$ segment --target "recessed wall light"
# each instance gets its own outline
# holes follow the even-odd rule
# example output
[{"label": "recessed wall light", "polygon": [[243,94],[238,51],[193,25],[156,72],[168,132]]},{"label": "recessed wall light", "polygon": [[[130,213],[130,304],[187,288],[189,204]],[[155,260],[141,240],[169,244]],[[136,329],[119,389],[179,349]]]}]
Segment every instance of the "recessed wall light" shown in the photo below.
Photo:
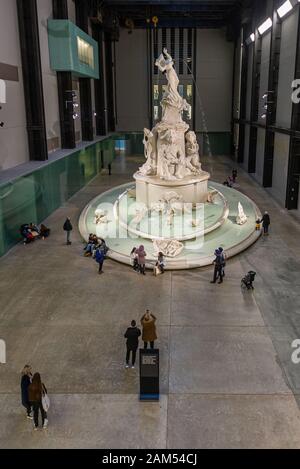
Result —
[{"label": "recessed wall light", "polygon": [[268,30],[272,27],[272,21],[270,17],[267,20],[258,27],[259,34],[262,35]]}]

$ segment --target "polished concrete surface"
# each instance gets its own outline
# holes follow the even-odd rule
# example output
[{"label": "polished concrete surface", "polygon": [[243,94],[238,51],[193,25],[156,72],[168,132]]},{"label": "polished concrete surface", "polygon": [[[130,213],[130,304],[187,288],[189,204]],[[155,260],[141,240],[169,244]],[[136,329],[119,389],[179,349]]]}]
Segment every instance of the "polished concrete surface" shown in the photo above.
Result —
[{"label": "polished concrete surface", "polygon": [[[300,245],[299,241],[300,225],[294,215],[281,209],[272,198],[240,169],[237,189],[251,197],[262,210],[269,210],[272,223],[270,236],[261,239],[246,252],[228,261],[224,285],[211,285],[212,268],[169,272],[156,278],[149,271],[146,277],[138,275],[126,266],[107,260],[104,266],[104,275],[98,276],[96,262],[82,255],[83,244],[77,229],[78,218],[85,205],[100,192],[129,181],[142,159],[120,156],[113,165],[113,176],[100,175],[45,221],[52,229],[51,238],[28,246],[18,245],[0,260],[0,337],[7,343],[7,365],[0,365],[0,448],[255,448],[300,448],[300,365],[291,363],[292,341],[300,337]],[[158,316],[158,345],[161,355],[161,398],[159,403],[140,403],[138,399],[139,383],[137,370],[124,370],[125,344],[123,334],[131,319],[139,319],[147,307]],[[26,419],[20,401],[20,371],[27,361],[41,374],[51,398],[48,430],[32,431],[32,422]],[[231,170],[232,164],[228,158],[214,158],[205,160],[204,169],[212,173],[212,179],[221,182]],[[251,268],[258,272],[254,292],[241,292],[240,279]],[[66,246],[62,226],[66,217],[70,215],[74,228],[72,246]]]}]

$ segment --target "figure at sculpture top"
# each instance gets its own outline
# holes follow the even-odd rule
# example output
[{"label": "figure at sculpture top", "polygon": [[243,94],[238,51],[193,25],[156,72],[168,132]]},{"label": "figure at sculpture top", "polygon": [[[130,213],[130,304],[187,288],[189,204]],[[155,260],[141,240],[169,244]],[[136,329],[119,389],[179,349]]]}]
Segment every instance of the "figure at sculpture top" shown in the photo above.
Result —
[{"label": "figure at sculpture top", "polygon": [[162,53],[156,61],[155,64],[159,69],[163,73],[164,73],[168,82],[166,91],[162,99],[161,104],[163,110],[162,117],[162,122],[167,121],[169,116],[167,112],[167,106],[172,106],[178,110],[178,117],[177,121],[182,123],[182,111],[184,110],[188,111],[190,107],[186,100],[181,97],[178,91],[179,79],[175,70],[173,66],[174,62],[171,56],[168,52],[166,48],[164,48]]}]

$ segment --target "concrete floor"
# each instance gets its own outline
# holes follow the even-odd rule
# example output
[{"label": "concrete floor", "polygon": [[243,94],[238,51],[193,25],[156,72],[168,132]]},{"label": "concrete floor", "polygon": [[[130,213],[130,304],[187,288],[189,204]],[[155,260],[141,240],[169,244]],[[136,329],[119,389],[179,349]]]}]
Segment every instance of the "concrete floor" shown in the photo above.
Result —
[{"label": "concrete floor", "polygon": [[[254,200],[261,209],[269,211],[272,223],[270,236],[257,242],[252,248],[227,263],[225,284],[211,286],[212,268],[167,273],[159,277],[137,275],[127,267],[109,260],[104,265],[105,274],[98,277],[96,262],[82,256],[82,243],[76,226],[79,215],[86,204],[101,191],[129,181],[141,160],[134,157],[118,157],[113,166],[113,176],[99,176],[45,221],[53,230],[50,238],[25,247],[21,244],[0,260],[0,337],[7,343],[7,365],[0,365],[0,448],[281,448],[300,448],[300,365],[291,363],[292,341],[300,337],[300,277],[300,226],[292,214],[280,209],[273,199],[246,174],[239,171],[239,189]],[[124,370],[125,342],[122,335],[132,318],[139,319],[146,307],[158,316],[158,344],[161,355],[161,398],[159,403],[140,403],[138,399],[138,370]],[[49,412],[49,430],[32,432],[32,422],[27,420],[20,404],[19,384],[21,368],[28,362],[40,373],[50,393],[52,406]],[[232,163],[227,158],[217,157],[206,161],[203,167],[211,172],[213,181],[222,182],[231,171]],[[255,292],[241,292],[240,279],[250,268],[258,272]],[[72,246],[66,247],[62,226],[66,216],[70,216],[75,227]]]}]

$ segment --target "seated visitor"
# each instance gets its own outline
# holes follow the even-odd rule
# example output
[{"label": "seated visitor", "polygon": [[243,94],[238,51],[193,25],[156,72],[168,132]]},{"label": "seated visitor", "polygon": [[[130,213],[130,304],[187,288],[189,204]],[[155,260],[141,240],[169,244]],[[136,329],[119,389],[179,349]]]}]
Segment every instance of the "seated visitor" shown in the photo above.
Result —
[{"label": "seated visitor", "polygon": [[36,238],[40,236],[40,232],[39,228],[35,225],[36,224],[30,223],[29,228],[30,229],[32,234],[34,238]]},{"label": "seated visitor", "polygon": [[20,228],[20,232],[23,238],[24,244],[28,244],[33,241],[35,239],[28,224],[23,224]]},{"label": "seated visitor", "polygon": [[223,185],[228,187],[232,188],[233,182],[232,178],[231,176],[227,176],[229,177],[225,180],[227,181],[224,181]]},{"label": "seated visitor", "polygon": [[40,237],[41,235],[42,239],[44,239],[48,237],[49,237],[50,233],[51,230],[48,228],[43,224],[41,224],[40,231]]},{"label": "seated visitor", "polygon": [[91,234],[90,233],[88,242],[84,249],[85,253],[84,256],[87,257],[92,256],[94,251],[96,250],[97,241],[97,237],[93,234]]}]

